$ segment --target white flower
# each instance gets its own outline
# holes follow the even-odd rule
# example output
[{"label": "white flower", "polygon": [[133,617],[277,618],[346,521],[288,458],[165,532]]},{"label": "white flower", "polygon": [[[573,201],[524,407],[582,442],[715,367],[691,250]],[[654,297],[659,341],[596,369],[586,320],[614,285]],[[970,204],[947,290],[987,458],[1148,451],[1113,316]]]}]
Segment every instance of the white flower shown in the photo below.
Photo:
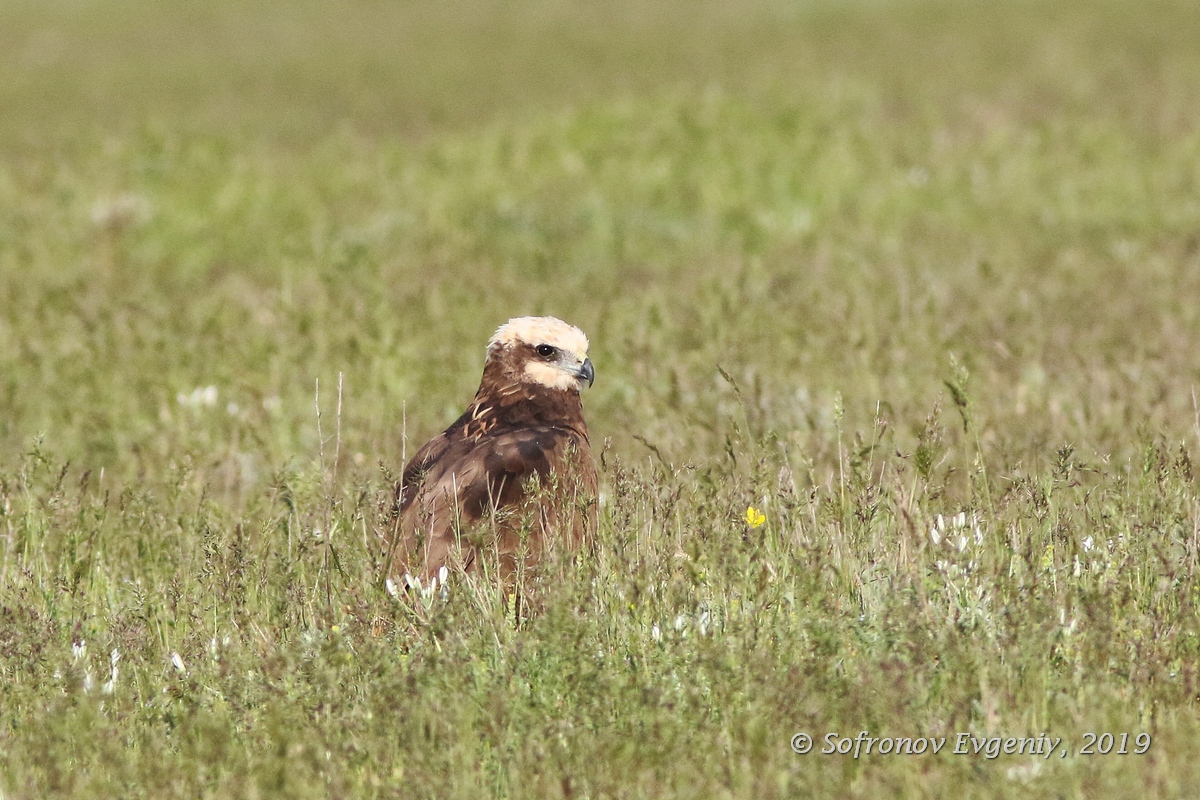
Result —
[{"label": "white flower", "polygon": [[1042,770],[1042,760],[1033,760],[1023,765],[1016,765],[1009,767],[1005,772],[1007,779],[1024,783],[1028,782],[1037,776]]},{"label": "white flower", "polygon": [[186,669],[184,661],[178,652],[172,652],[170,658],[171,663],[177,672],[186,674]]},{"label": "white flower", "polygon": [[934,525],[929,532],[932,543],[937,546],[944,540],[960,552],[964,552],[971,544],[978,545],[983,544],[984,534],[976,516],[973,512],[969,518],[966,512],[962,511],[954,515],[947,520],[941,513],[937,515]]},{"label": "white flower", "polygon": [[211,408],[216,405],[218,398],[218,390],[216,386],[210,385],[205,387],[199,387],[188,393],[182,393],[177,394],[177,401],[180,405],[188,408],[197,409],[202,407]]},{"label": "white flower", "polygon": [[85,640],[81,640],[72,644],[72,657],[74,663],[86,658],[87,648]]},{"label": "white flower", "polygon": [[931,540],[935,546],[939,545],[946,538],[948,525],[947,522],[942,514],[938,514],[935,520],[934,526],[930,530],[930,536]]},{"label": "white flower", "polygon": [[399,591],[394,581],[390,577],[385,580],[385,589],[390,596],[394,598],[398,597]]},{"label": "white flower", "polygon": [[1093,537],[1089,535],[1082,542],[1082,546],[1085,552],[1090,552],[1095,546]]},{"label": "white flower", "polygon": [[118,663],[121,657],[118,649],[113,649],[110,654],[110,660],[111,670],[110,679],[103,685],[101,690],[103,694],[110,695],[114,693],[119,673]]},{"label": "white flower", "polygon": [[652,638],[655,642],[660,642],[662,638],[662,634],[659,626],[657,623],[653,623],[651,630],[651,634]]}]

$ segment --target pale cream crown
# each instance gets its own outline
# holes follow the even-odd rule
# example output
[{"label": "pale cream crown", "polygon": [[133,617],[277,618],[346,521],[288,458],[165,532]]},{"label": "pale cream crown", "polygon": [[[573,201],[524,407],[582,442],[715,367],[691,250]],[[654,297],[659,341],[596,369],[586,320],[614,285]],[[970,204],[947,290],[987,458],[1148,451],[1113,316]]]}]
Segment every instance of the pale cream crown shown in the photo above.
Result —
[{"label": "pale cream crown", "polygon": [[550,345],[562,353],[561,360],[550,362],[531,360],[525,366],[525,375],[527,379],[552,388],[579,390],[582,386],[579,370],[587,359],[589,343],[585,334],[579,329],[557,318],[528,316],[514,318],[498,328],[487,344],[489,356],[494,350],[518,343],[526,344],[536,348],[540,345]]}]

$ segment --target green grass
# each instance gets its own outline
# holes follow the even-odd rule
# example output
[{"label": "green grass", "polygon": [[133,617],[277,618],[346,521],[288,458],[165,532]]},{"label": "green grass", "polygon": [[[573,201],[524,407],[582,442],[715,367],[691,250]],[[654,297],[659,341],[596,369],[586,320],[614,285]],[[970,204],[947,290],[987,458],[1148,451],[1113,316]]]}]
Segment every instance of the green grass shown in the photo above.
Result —
[{"label": "green grass", "polygon": [[[1189,2],[839,2],[665,3],[301,2],[281,10],[252,0],[196,4],[20,1],[0,9],[0,512],[0,797],[1184,797],[1199,791],[1200,497],[1193,465],[1200,445],[1200,14]],[[454,582],[447,599],[395,601],[381,584],[379,528],[403,457],[459,414],[476,386],[486,337],[510,315],[554,313],[586,329],[598,375],[584,402],[602,464],[603,518],[595,557],[552,566],[541,612],[516,625],[490,587]],[[939,755],[796,755],[793,733],[861,732],[951,739]],[[1069,757],[950,755],[958,735],[1064,737]],[[1080,755],[1086,732],[1151,733],[1145,755]],[[766,513],[762,528],[745,524],[748,505]]]}]

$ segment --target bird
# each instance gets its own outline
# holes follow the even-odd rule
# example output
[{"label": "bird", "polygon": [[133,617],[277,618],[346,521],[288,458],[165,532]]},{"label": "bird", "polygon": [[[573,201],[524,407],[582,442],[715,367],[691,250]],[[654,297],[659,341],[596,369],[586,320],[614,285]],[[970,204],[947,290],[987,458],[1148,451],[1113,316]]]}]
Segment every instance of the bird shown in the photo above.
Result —
[{"label": "bird", "polygon": [[405,466],[395,493],[388,557],[388,576],[426,587],[439,578],[445,583],[449,567],[495,575],[511,592],[518,573],[531,571],[553,550],[577,551],[594,533],[597,525],[597,475],[583,412],[581,390],[594,384],[595,369],[588,355],[589,339],[579,328],[550,316],[521,316],[506,321],[488,341],[480,386],[465,412],[445,430],[425,443]]}]

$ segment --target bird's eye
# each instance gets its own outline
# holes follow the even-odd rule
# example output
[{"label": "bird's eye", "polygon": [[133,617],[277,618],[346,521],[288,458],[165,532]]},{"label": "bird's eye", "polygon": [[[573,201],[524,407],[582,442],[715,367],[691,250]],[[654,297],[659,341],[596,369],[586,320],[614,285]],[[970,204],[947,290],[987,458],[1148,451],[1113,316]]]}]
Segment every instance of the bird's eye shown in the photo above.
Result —
[{"label": "bird's eye", "polygon": [[536,350],[537,354],[542,357],[551,357],[555,352],[555,348],[547,344],[537,345]]}]

